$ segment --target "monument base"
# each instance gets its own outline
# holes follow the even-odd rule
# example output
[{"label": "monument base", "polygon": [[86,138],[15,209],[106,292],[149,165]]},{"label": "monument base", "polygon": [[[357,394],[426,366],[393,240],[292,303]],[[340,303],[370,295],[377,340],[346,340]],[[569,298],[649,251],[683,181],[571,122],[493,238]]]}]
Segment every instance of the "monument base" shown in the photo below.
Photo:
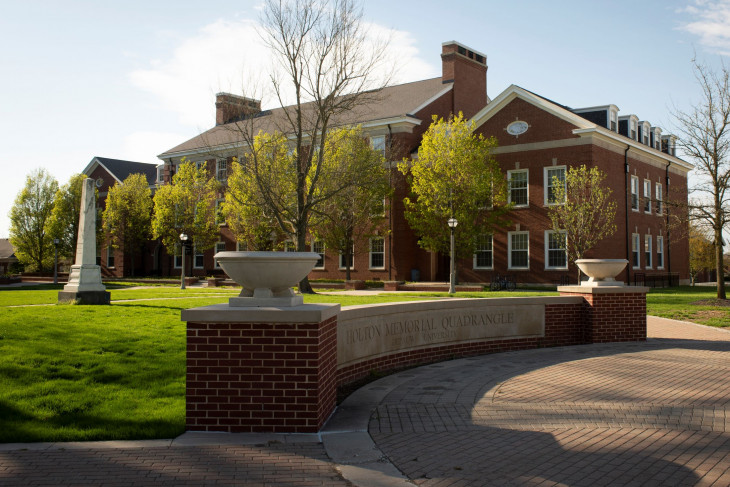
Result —
[{"label": "monument base", "polygon": [[292,296],[290,297],[273,297],[269,298],[247,297],[237,297],[229,298],[229,306],[234,307],[293,307],[303,305],[303,296]]},{"label": "monument base", "polygon": [[58,298],[59,303],[64,302],[76,301],[78,304],[93,305],[97,305],[99,304],[106,305],[110,304],[110,292],[106,291],[59,291]]}]

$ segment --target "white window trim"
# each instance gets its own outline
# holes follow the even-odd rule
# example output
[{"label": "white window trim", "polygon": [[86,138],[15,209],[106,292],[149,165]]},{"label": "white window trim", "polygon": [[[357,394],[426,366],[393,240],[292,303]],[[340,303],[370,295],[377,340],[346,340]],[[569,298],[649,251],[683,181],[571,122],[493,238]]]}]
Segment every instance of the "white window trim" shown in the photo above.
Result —
[{"label": "white window trim", "polygon": [[643,189],[644,207],[644,213],[648,214],[652,214],[651,195],[651,181],[647,179],[644,179]]},{"label": "white window trim", "polygon": [[247,245],[248,244],[237,241],[236,244],[236,250],[239,251],[246,251],[247,249]]},{"label": "white window trim", "polygon": [[196,269],[200,269],[204,268],[204,262],[201,266],[196,265],[196,257],[199,256],[203,256],[205,255],[201,252],[202,253],[197,253],[197,247],[196,249],[194,245],[192,253],[193,253],[193,260],[192,258],[193,264],[193,268]]},{"label": "white window trim", "polygon": [[657,182],[655,185],[656,212],[658,216],[663,214],[663,189],[661,183]]},{"label": "white window trim", "polygon": [[[632,236],[632,269],[641,269],[641,240],[639,234],[633,233]],[[633,264],[634,254],[637,254],[636,265]]]},{"label": "white window trim", "polygon": [[164,181],[164,165],[161,165],[157,167],[157,178],[156,182],[159,183],[163,183]]},{"label": "white window trim", "polygon": [[[114,250],[111,245],[108,245],[107,248],[106,267],[111,269],[115,268],[116,258],[115,260]],[[114,263],[111,265],[109,264],[110,256],[113,260],[114,258]]]},{"label": "white window trim", "polygon": [[[216,159],[216,180],[220,182],[224,182],[227,181],[228,171],[228,163],[227,159]],[[221,178],[221,166],[220,168],[221,163],[225,163],[226,167],[225,168],[225,176]]]},{"label": "white window trim", "polygon": [[322,264],[321,266],[317,266],[316,262],[314,268],[312,269],[319,270],[325,270],[326,262],[326,254],[324,242],[320,241],[322,247],[322,251],[321,252],[317,252],[314,247],[317,242],[318,241],[314,241],[312,242],[311,251],[320,254],[322,258]]},{"label": "white window trim", "polygon": [[529,171],[530,169],[517,169],[513,170],[507,170],[508,192],[508,203],[512,203],[512,194],[511,181],[513,173],[526,173],[526,204],[518,205],[514,204],[513,208],[525,208],[529,207],[530,197]]},{"label": "white window trim", "polygon": [[[653,248],[652,235],[648,234],[644,234],[644,246],[643,250],[645,258],[645,269],[653,269]],[[648,246],[648,252],[646,251]]]},{"label": "white window trim", "polygon": [[296,244],[293,240],[288,240],[284,242],[284,252],[296,252]]},{"label": "white window trim", "polygon": [[[562,169],[564,174],[563,185],[565,189],[566,182],[565,177],[567,172],[567,168],[564,164],[559,166],[552,166],[544,167],[543,175],[544,185],[544,202],[545,206],[549,206],[564,205],[566,202],[556,202],[550,203],[548,200],[548,192],[550,179],[548,179],[548,174],[550,170]],[[529,197],[529,190],[528,195]]]},{"label": "white window trim", "polygon": [[[369,270],[385,270],[385,239],[382,237],[374,237],[369,239],[369,253],[368,258]],[[374,240],[378,240],[382,241],[383,245],[383,252],[377,252],[378,254],[382,253],[383,259],[383,266],[372,266],[372,258],[374,254],[372,250],[372,245]]]},{"label": "white window trim", "polygon": [[[344,254],[340,253],[338,255],[338,270],[346,270],[346,267],[342,265],[344,256]],[[355,269],[355,261],[354,246],[351,252],[352,266],[350,267],[350,271],[356,270]]]},{"label": "white window trim", "polygon": [[[385,159],[386,153],[386,142],[385,135],[381,135],[379,136],[371,136],[369,140],[371,149],[380,152]],[[376,142],[378,145],[382,145],[382,149],[376,148]]]},{"label": "white window trim", "polygon": [[[225,198],[218,198],[217,200],[216,198],[215,215],[216,221],[219,226],[226,226],[226,222],[225,218],[221,212],[221,204],[225,202]],[[221,221],[219,223],[218,221],[219,213]]]},{"label": "white window trim", "polygon": [[545,270],[567,270],[568,268],[567,247],[565,250],[566,257],[565,259],[566,263],[565,266],[549,266],[549,238],[550,234],[559,233],[565,235],[567,246],[567,232],[564,230],[557,231],[553,230],[546,230],[544,234],[544,244],[545,266]]},{"label": "white window trim", "polygon": [[[488,251],[484,250],[477,249],[477,252],[473,256],[473,270],[494,270],[494,243],[493,234],[489,234],[487,235],[482,235],[479,237],[488,237],[491,241],[491,250]],[[491,260],[492,264],[491,266],[478,266],[477,254],[479,252],[489,252],[493,255]]]},{"label": "white window trim", "polygon": [[[508,269],[521,270],[530,270],[530,246],[529,231],[514,231],[512,232],[508,232]],[[514,267],[512,264],[512,242],[513,236],[523,234],[527,235],[527,267]]]},{"label": "white window trim", "polygon": [[[631,211],[639,212],[641,205],[639,190],[639,180],[638,176],[632,175],[630,179],[630,193],[631,199],[630,203],[631,207]],[[636,199],[637,203],[636,208],[634,208],[633,203],[633,196],[636,195]]]},{"label": "white window trim", "polygon": [[[664,269],[664,247],[663,249],[664,243],[664,237],[662,236],[657,236],[657,269],[662,270]],[[660,255],[662,256],[661,261],[662,266],[659,266],[660,261],[659,256]]]},{"label": "white window trim", "polygon": [[[225,251],[225,242],[223,241],[217,241],[214,247],[214,255],[219,252]],[[214,259],[215,262],[214,266],[216,269],[220,269],[221,267],[218,261]],[[223,250],[218,250],[219,243],[223,245]]]}]

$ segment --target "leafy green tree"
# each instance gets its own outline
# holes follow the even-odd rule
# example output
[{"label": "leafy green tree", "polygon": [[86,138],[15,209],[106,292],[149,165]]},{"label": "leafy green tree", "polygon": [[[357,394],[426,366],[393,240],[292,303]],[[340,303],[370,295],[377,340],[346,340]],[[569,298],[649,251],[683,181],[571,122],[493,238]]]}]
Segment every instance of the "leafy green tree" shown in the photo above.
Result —
[{"label": "leafy green tree", "polygon": [[[325,147],[324,161],[327,166],[334,166],[331,172],[341,178],[349,178],[359,171],[357,183],[333,192],[333,196],[325,201],[314,210],[315,214],[312,224],[312,232],[316,239],[322,240],[326,248],[338,252],[344,256],[346,279],[350,279],[352,257],[366,250],[367,238],[374,235],[385,219],[386,211],[384,201],[391,194],[390,181],[390,171],[387,167],[382,153],[371,148],[360,127],[339,128],[330,132]],[[337,185],[338,181],[331,179],[326,182]]]},{"label": "leafy green tree", "polygon": [[14,204],[10,211],[10,241],[15,250],[15,254],[21,264],[25,265],[27,270],[42,272],[52,267],[54,252],[52,239],[47,230],[47,226],[52,212],[54,197],[58,188],[58,183],[45,169],[40,168],[31,172],[27,177],[25,186],[16,197]]},{"label": "leafy green tree", "polygon": [[504,216],[509,207],[506,203],[506,181],[497,162],[489,154],[497,145],[496,138],[487,138],[473,133],[473,123],[466,120],[461,113],[447,121],[434,116],[434,121],[423,136],[417,159],[404,161],[398,164],[399,170],[408,177],[413,195],[404,199],[406,219],[419,237],[419,245],[425,249],[450,254],[450,229],[447,222],[451,217],[458,219],[458,225],[455,230],[456,255],[462,257],[473,255],[478,235],[493,233],[495,227],[504,224]]},{"label": "leafy green tree", "polygon": [[82,174],[73,174],[68,183],[59,188],[56,192],[53,205],[53,209],[47,225],[47,229],[51,239],[59,239],[58,250],[60,257],[73,259],[75,255],[77,245],[80,211],[82,187],[86,176]]},{"label": "leafy green tree", "polygon": [[[547,210],[555,232],[564,232],[567,257],[569,262],[573,262],[584,257],[586,253],[602,240],[612,235],[616,230],[615,220],[616,202],[611,199],[612,190],[603,184],[607,175],[596,167],[589,168],[585,165],[568,168],[564,181],[557,177],[553,177],[551,204]],[[580,282],[580,269],[577,276]]]},{"label": "leafy green tree", "polygon": [[106,207],[103,213],[103,227],[113,248],[122,248],[130,255],[131,265],[131,275],[134,275],[135,261],[135,255],[151,234],[151,220],[153,204],[152,195],[147,178],[142,174],[130,174],[122,183],[118,183],[109,189],[106,201]]},{"label": "leafy green tree", "polygon": [[205,167],[196,168],[195,164],[183,161],[172,179],[172,184],[162,186],[156,192],[153,199],[154,203],[154,210],[152,222],[152,228],[153,238],[161,238],[169,254],[174,254],[179,243],[179,235],[184,232],[198,251],[202,251],[213,247],[218,238],[219,229],[216,220],[216,210],[215,205],[218,187],[218,183],[213,179],[208,177]]},{"label": "leafy green tree", "polygon": [[712,238],[708,236],[708,233],[695,222],[690,222],[689,231],[689,267],[692,286],[696,283],[697,275],[704,270],[712,270],[715,266],[715,252]]}]

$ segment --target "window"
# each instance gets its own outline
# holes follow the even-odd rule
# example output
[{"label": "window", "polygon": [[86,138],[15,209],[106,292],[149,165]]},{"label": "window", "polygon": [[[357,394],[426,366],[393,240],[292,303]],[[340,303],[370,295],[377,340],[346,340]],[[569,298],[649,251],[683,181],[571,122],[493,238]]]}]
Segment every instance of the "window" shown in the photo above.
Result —
[{"label": "window", "polygon": [[663,196],[662,185],[659,183],[655,183],[655,190],[656,212],[657,214],[661,215],[663,211]]},{"label": "window", "polygon": [[174,268],[181,268],[182,266],[182,252],[180,243],[179,242],[175,244],[175,249],[174,262],[173,264]]},{"label": "window", "polygon": [[555,166],[553,167],[546,167],[544,170],[544,175],[545,201],[545,205],[561,204],[564,203],[564,198],[559,201],[556,200],[555,194],[556,183],[563,187],[562,195],[565,195],[565,174],[566,170],[565,166]]},{"label": "window", "polygon": [[374,237],[370,239],[370,251],[369,255],[370,269],[385,269],[385,264],[384,257],[385,251],[384,242],[384,238],[380,237]]},{"label": "window", "polygon": [[645,261],[645,266],[648,270],[652,268],[652,235],[645,235],[644,243]]},{"label": "window", "polygon": [[193,265],[194,268],[203,268],[204,266],[204,254],[201,252],[196,248],[194,248],[193,253],[194,254]]},{"label": "window", "polygon": [[107,262],[106,264],[108,268],[112,268],[115,267],[115,259],[114,250],[110,244],[107,248]]},{"label": "window", "polygon": [[631,123],[631,131],[630,129],[631,138],[634,140],[638,140],[637,137],[637,127],[636,122],[635,120],[631,120],[630,125]]},{"label": "window", "polygon": [[640,268],[640,236],[637,234],[632,234],[632,265],[634,269]]},{"label": "window", "polygon": [[508,171],[509,191],[509,203],[513,203],[517,207],[524,207],[528,206],[528,170],[514,170]]},{"label": "window", "polygon": [[216,162],[216,180],[223,182],[227,180],[227,159],[218,159]]},{"label": "window", "polygon": [[639,207],[639,181],[637,176],[631,176],[631,207],[633,211],[638,211]]},{"label": "window", "polygon": [[157,167],[157,182],[159,183],[163,183],[164,181],[164,165],[160,165],[158,166]]},{"label": "window", "polygon": [[657,268],[659,269],[663,269],[664,267],[664,263],[663,240],[664,240],[663,236],[658,236],[657,239]]},{"label": "window", "polygon": [[643,191],[644,205],[644,209],[645,213],[651,213],[651,182],[648,180],[644,180]]},{"label": "window", "polygon": [[297,246],[294,241],[287,241],[285,242],[284,243],[284,251],[287,252],[296,252]]},{"label": "window", "polygon": [[198,161],[195,163],[196,169],[202,169],[200,168],[206,169],[207,167],[207,161],[203,160],[204,161]]},{"label": "window", "polygon": [[313,268],[317,269],[325,269],[325,251],[324,242],[317,240],[312,243],[312,252],[318,253],[321,256]]},{"label": "window", "polygon": [[386,151],[385,136],[375,136],[370,138],[370,145],[373,150],[379,152],[384,158]]},{"label": "window", "polygon": [[508,239],[509,250],[508,261],[508,267],[511,269],[529,269],[529,232],[508,232]]},{"label": "window", "polygon": [[611,110],[610,113],[610,125],[609,127],[611,131],[616,132],[617,132],[618,128],[618,112],[615,110]]},{"label": "window", "polygon": [[221,225],[225,225],[225,220],[222,209],[222,204],[223,204],[225,200],[223,199],[217,199],[216,201],[215,216],[216,220],[216,224]]},{"label": "window", "polygon": [[[216,255],[217,253],[226,251],[226,246],[225,242],[218,241],[215,245],[215,251]],[[215,266],[216,268],[220,268],[220,266],[217,260],[215,262]]]},{"label": "window", "polygon": [[339,269],[345,269],[347,268],[348,260],[349,260],[349,268],[352,269],[354,268],[354,248],[352,249],[349,257],[350,258],[346,260],[345,255],[341,253],[339,255]]},{"label": "window", "polygon": [[545,232],[545,255],[546,269],[568,269],[567,256],[567,247],[566,243],[567,235],[564,231],[557,232],[555,231],[549,230]]},{"label": "window", "polygon": [[476,247],[476,251],[474,255],[474,269],[493,269],[493,236],[490,234],[482,234],[477,237]]},{"label": "window", "polygon": [[248,250],[248,246],[247,243],[243,242],[238,242],[237,240],[236,245],[236,250],[239,251],[246,251]]}]

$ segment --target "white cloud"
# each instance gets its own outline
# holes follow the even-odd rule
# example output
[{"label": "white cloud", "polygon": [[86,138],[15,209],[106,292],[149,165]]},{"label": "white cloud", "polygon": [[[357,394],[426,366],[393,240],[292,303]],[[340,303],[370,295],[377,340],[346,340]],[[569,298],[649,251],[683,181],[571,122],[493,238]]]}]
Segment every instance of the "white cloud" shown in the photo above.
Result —
[{"label": "white cloud", "polygon": [[[257,23],[251,20],[219,20],[202,28],[176,48],[170,60],[149,60],[150,67],[130,73],[131,82],[139,88],[155,95],[165,107],[177,113],[181,123],[200,129],[210,127],[214,121],[214,94],[223,91],[263,99],[263,107],[277,106],[278,102],[265,89],[271,85],[267,74],[272,73],[272,57],[257,32]],[[441,71],[420,58],[415,39],[410,33],[402,31],[392,31],[376,24],[366,24],[371,39],[390,37],[390,57],[399,67],[393,78],[393,82],[405,82],[437,76]]]},{"label": "white cloud", "polygon": [[124,138],[122,152],[119,156],[121,159],[139,162],[154,163],[160,163],[156,156],[163,151],[171,148],[185,141],[187,137],[181,134],[158,132],[143,131],[130,134]]},{"label": "white cloud", "polygon": [[720,0],[716,1],[700,0],[695,0],[694,5],[690,5],[680,11],[686,14],[694,19],[682,25],[681,29],[686,31],[699,37],[700,44],[711,50],[723,55],[730,55],[730,0]]}]

